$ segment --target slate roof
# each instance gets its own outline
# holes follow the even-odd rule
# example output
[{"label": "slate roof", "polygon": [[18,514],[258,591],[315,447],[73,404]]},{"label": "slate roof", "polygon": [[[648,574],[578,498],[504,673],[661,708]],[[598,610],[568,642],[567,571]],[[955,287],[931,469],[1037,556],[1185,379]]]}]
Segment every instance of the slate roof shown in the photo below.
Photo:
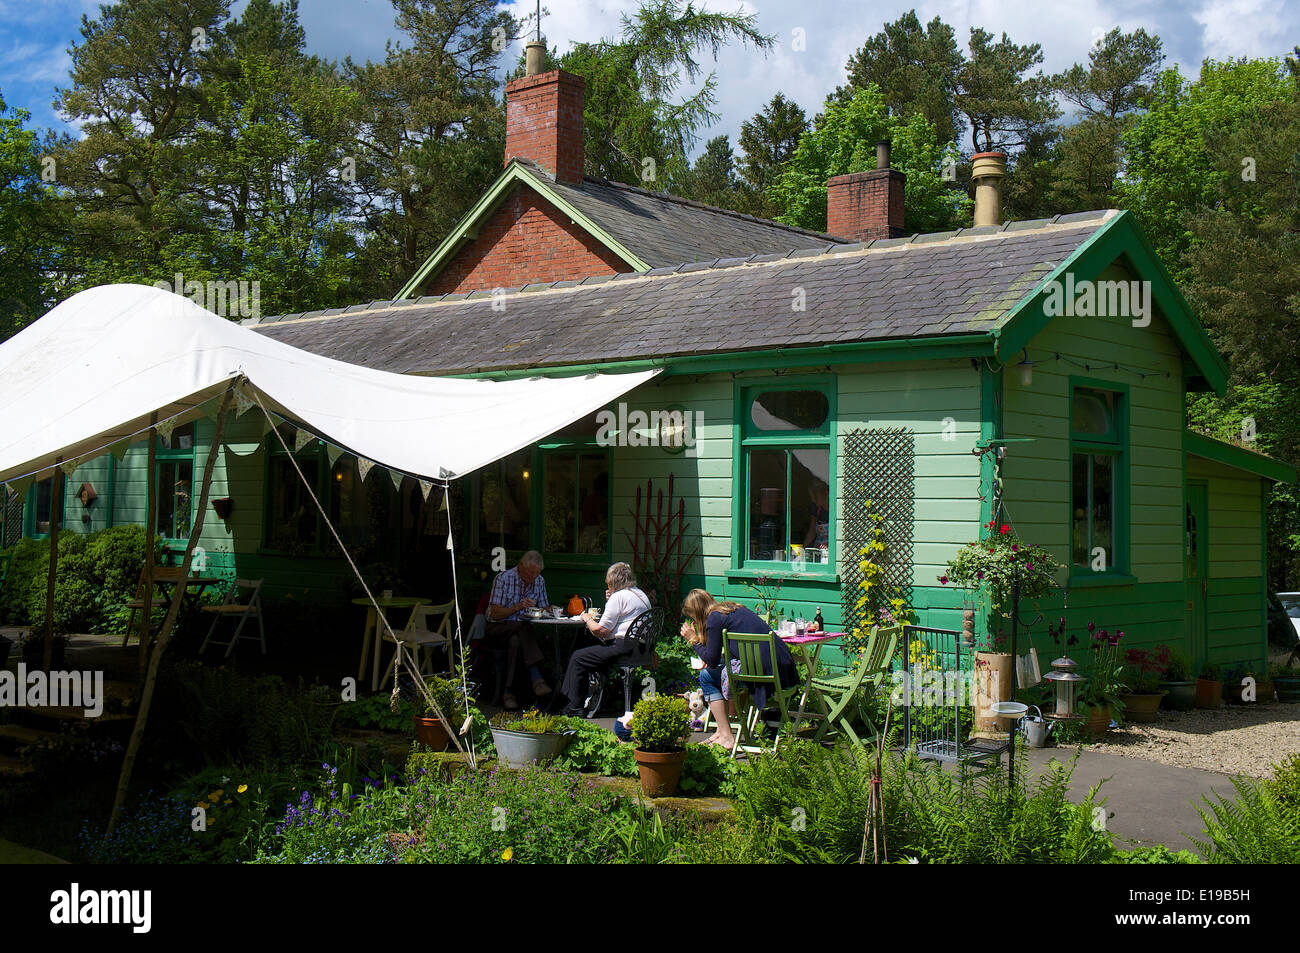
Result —
[{"label": "slate roof", "polygon": [[[264,318],[255,329],[292,346],[348,362],[400,373],[453,374],[842,343],[992,332],[1016,303],[1118,212],[1100,211],[958,231],[655,268],[648,272],[532,285],[505,291],[503,311],[493,309],[492,294],[480,292],[365,304],[324,312]],[[792,309],[793,296],[801,288],[807,300],[804,312]]]},{"label": "slate roof", "polygon": [[[799,228],[599,178],[587,177],[580,186],[547,180],[548,187],[606,230],[611,236],[653,268],[690,262],[773,253],[806,248],[824,249],[829,243],[848,244],[849,240]],[[545,171],[530,164],[533,171],[545,176]]]}]

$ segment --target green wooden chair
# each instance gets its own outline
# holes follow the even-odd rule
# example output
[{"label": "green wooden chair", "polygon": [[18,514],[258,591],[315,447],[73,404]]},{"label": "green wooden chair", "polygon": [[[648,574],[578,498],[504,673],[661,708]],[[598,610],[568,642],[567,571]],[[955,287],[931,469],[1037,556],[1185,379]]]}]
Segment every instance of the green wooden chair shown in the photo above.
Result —
[{"label": "green wooden chair", "polygon": [[[761,722],[762,712],[755,703],[755,688],[767,688],[767,704],[776,703],[781,715],[781,731],[790,729],[790,703],[799,690],[797,686],[785,687],[781,682],[777,661],[778,657],[776,643],[778,637],[774,632],[755,634],[730,632],[724,629],[722,635],[722,663],[730,666],[733,645],[740,664],[740,672],[728,670],[728,677],[733,695],[740,691],[746,692],[748,703],[741,712],[737,743],[731,752],[734,759],[737,749],[744,747],[746,751],[755,751],[764,749],[761,730],[755,732]],[[772,661],[772,673],[768,675],[763,664],[763,647],[768,648],[768,656]]]},{"label": "green wooden chair", "polygon": [[850,674],[832,678],[812,678],[811,683],[812,689],[819,693],[828,706],[828,713],[805,713],[805,718],[814,718],[822,722],[813,740],[820,742],[830,730],[836,730],[850,739],[855,746],[863,744],[853,727],[853,719],[856,715],[863,721],[873,741],[879,737],[879,731],[862,710],[861,702],[872,692],[877,691],[890,672],[893,657],[901,635],[901,626],[877,628],[871,632],[860,662]]}]

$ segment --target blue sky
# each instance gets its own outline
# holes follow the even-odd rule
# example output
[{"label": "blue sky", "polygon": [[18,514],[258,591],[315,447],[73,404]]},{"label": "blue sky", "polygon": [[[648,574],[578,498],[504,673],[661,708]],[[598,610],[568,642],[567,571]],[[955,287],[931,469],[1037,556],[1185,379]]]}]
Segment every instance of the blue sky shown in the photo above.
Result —
[{"label": "blue sky", "polygon": [[[780,90],[814,113],[827,93],[843,80],[844,63],[866,38],[913,6],[924,23],[937,14],[954,27],[963,41],[971,25],[1009,34],[1017,43],[1038,42],[1044,47],[1044,71],[1058,71],[1085,59],[1094,39],[1116,25],[1128,31],[1141,26],[1163,38],[1168,61],[1193,74],[1204,57],[1282,56],[1300,41],[1300,3],[1281,0],[1134,0],[1124,3],[1099,0],[950,0],[926,3],[805,0],[707,0],[710,9],[733,10],[740,6],[757,14],[760,29],[777,37],[777,46],[766,57],[738,45],[723,50],[716,63],[720,120],[705,136],[729,133],[734,141],[741,125]],[[95,15],[100,4],[83,0],[0,0],[0,90],[8,104],[30,110],[35,125],[69,130],[52,108],[56,87],[68,84],[69,46],[78,39],[81,14]],[[385,42],[398,37],[389,0],[300,0],[300,14],[311,50],[330,58],[382,59]],[[634,11],[637,0],[549,0],[543,29],[549,43],[564,50],[570,42],[592,40],[617,33],[620,13]],[[794,50],[792,39],[798,29],[806,35],[806,49]],[[532,12],[535,0],[521,0],[519,13]]]}]

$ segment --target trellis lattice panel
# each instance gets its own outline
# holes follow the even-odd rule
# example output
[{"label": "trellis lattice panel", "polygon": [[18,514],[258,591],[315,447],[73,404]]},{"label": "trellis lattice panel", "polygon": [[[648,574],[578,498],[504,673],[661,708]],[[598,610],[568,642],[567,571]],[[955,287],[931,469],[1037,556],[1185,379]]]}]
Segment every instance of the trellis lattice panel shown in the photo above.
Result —
[{"label": "trellis lattice panel", "polygon": [[841,574],[844,630],[851,631],[865,622],[865,612],[857,607],[861,583],[866,574],[861,570],[859,552],[872,538],[873,526],[872,513],[880,513],[886,551],[875,560],[882,570],[878,579],[884,586],[898,586],[910,602],[911,596],[913,558],[915,433],[907,428],[862,428],[841,437],[840,453],[842,480],[839,494],[843,515],[841,546]]},{"label": "trellis lattice panel", "polygon": [[11,494],[5,489],[0,486],[0,548],[7,548],[15,544],[21,538],[24,500],[21,494]]}]

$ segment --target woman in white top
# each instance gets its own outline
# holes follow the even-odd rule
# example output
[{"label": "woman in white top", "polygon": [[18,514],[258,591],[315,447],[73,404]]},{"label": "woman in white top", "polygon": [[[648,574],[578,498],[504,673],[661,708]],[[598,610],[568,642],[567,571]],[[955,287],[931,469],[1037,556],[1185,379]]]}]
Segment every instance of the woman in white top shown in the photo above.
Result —
[{"label": "woman in white top", "polygon": [[586,624],[588,629],[602,644],[581,649],[573,653],[563,681],[562,692],[569,702],[566,714],[581,715],[589,674],[605,667],[628,653],[629,649],[624,643],[624,638],[635,619],[651,608],[650,599],[637,586],[631,567],[624,561],[612,565],[606,572],[606,604],[597,622],[589,610],[579,616]]}]

